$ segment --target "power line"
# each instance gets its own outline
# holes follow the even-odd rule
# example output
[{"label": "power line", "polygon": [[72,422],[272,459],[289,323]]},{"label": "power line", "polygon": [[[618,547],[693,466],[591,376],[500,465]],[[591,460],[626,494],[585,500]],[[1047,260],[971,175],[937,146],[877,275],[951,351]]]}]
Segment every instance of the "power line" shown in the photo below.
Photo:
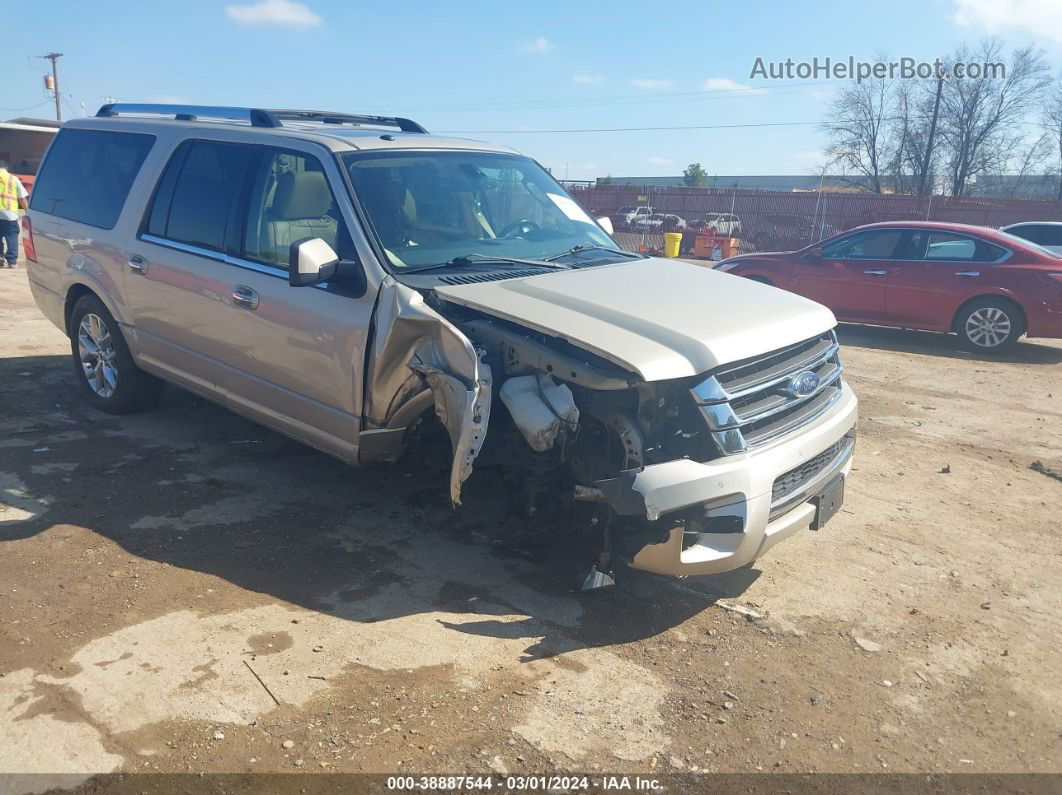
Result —
[{"label": "power line", "polygon": [[65,93],[62,98],[67,107],[70,111],[72,118],[76,118],[78,114],[74,107],[72,105],[67,95]]},{"label": "power line", "polygon": [[816,81],[802,84],[771,87],[745,87],[677,92],[659,92],[648,95],[642,94],[632,94],[570,99],[558,102],[555,98],[540,100],[519,100],[458,105],[414,107],[403,109],[407,113],[438,111],[469,111],[512,107],[523,110],[546,109],[561,107],[591,107],[615,104],[650,104],[705,99],[717,99],[733,97],[775,96],[789,94],[809,93],[821,90],[818,86],[829,84],[835,81]]},{"label": "power line", "polygon": [[708,125],[676,126],[625,127],[615,128],[594,128],[539,130],[461,130],[439,131],[439,134],[553,134],[586,133],[622,132],[641,131],[669,131],[758,128],[798,126],[817,126],[823,123],[819,121],[806,121],[804,122],[784,122]]},{"label": "power line", "polygon": [[32,110],[40,107],[45,104],[51,103],[51,99],[45,99],[35,105],[31,106],[15,108],[0,108],[0,110],[7,112],[17,112],[21,111]]}]

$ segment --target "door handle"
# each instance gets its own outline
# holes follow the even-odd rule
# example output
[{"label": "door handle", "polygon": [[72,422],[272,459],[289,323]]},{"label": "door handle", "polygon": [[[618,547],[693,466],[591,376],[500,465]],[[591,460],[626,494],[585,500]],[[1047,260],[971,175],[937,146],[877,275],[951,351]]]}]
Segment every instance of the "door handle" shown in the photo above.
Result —
[{"label": "door handle", "polygon": [[259,304],[259,297],[256,291],[246,286],[237,285],[233,290],[232,295],[232,299],[233,305],[244,309],[253,310],[257,308]]},{"label": "door handle", "polygon": [[955,276],[972,277],[977,277],[982,274],[978,271],[961,271],[959,272],[955,272]]},{"label": "door handle", "polygon": [[888,274],[888,271],[884,269],[867,269],[863,272],[868,275],[883,276]]},{"label": "door handle", "polygon": [[142,275],[146,273],[148,266],[144,258],[138,255],[133,255],[128,258],[128,265],[130,270],[134,273]]}]

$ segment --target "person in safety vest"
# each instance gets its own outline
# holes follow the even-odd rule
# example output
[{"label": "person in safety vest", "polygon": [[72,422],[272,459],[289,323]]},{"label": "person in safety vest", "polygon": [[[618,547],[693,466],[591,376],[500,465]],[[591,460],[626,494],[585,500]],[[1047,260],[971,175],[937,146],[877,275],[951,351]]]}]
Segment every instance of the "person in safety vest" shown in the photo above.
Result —
[{"label": "person in safety vest", "polygon": [[8,162],[0,157],[0,252],[9,268],[15,268],[18,260],[19,216],[18,211],[27,209],[27,192],[18,178],[8,171]]}]

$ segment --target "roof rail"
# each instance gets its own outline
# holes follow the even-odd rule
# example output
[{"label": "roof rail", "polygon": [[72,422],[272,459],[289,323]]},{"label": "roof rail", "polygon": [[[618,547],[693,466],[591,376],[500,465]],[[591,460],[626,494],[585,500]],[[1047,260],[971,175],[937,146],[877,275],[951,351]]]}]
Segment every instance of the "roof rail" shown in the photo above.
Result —
[{"label": "roof rail", "polygon": [[424,134],[428,131],[419,124],[409,119],[398,117],[389,117],[304,110],[264,109],[221,106],[209,106],[162,104],[112,103],[101,106],[96,117],[110,117],[127,114],[138,115],[148,114],[168,116],[172,115],[176,120],[189,121],[204,119],[245,122],[255,127],[272,128],[282,127],[284,121],[304,121],[328,124],[345,124],[396,127],[404,132]]}]

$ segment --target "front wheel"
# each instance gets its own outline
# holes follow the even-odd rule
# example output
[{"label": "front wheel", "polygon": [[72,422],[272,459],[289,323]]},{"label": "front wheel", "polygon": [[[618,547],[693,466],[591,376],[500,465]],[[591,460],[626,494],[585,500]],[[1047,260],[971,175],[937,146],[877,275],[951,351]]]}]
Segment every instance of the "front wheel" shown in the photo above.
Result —
[{"label": "front wheel", "polygon": [[125,414],[140,410],[156,402],[162,387],[161,382],[138,368],[134,362],[117,323],[102,302],[94,296],[87,295],[78,300],[71,315],[70,326],[71,349],[76,378],[83,394],[92,405],[106,413]]},{"label": "front wheel", "polygon": [[991,298],[984,298],[973,301],[965,306],[956,317],[955,329],[965,349],[977,352],[1000,353],[1012,348],[1025,331],[1024,317],[1019,308],[1012,302],[1005,299]]}]

